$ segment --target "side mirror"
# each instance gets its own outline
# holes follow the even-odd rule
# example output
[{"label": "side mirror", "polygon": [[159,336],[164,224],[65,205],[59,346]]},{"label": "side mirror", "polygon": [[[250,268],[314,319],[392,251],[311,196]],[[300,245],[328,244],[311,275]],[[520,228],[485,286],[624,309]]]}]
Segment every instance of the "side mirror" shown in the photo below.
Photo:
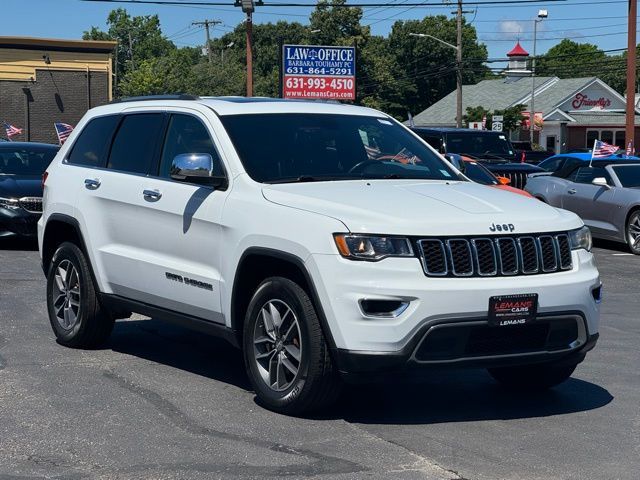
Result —
[{"label": "side mirror", "polygon": [[214,174],[215,167],[213,157],[207,153],[186,153],[177,155],[173,160],[170,171],[170,177],[175,180],[217,187],[222,187],[226,186],[226,177]]},{"label": "side mirror", "polygon": [[499,177],[496,177],[500,185],[508,185],[512,182],[511,181],[509,178],[501,176],[497,176]]},{"label": "side mirror", "polygon": [[464,161],[462,159],[460,155],[449,153],[445,154],[444,155],[444,156],[455,168],[464,173],[465,167]]},{"label": "side mirror", "polygon": [[606,178],[602,177],[597,177],[593,179],[591,183],[596,186],[603,187],[608,189],[611,188],[608,184]]}]

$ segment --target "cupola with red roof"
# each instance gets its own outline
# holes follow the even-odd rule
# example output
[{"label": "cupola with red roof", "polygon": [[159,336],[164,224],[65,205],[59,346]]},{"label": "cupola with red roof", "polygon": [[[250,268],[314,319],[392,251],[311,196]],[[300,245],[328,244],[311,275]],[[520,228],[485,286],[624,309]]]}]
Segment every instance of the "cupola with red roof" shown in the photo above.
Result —
[{"label": "cupola with red roof", "polygon": [[507,72],[506,71],[508,77],[515,77],[530,76],[532,72],[527,69],[527,62],[530,54],[523,48],[518,40],[514,48],[506,54],[509,59],[509,66]]}]

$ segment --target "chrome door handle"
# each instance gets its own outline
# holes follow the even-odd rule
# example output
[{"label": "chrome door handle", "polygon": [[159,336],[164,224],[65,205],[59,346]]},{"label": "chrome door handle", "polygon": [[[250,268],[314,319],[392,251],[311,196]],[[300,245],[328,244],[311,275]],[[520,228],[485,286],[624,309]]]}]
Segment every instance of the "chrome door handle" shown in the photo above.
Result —
[{"label": "chrome door handle", "polygon": [[159,200],[162,196],[162,194],[159,190],[155,190],[145,189],[143,192],[144,198],[149,201],[155,201]]},{"label": "chrome door handle", "polygon": [[85,179],[84,182],[86,188],[90,190],[95,190],[99,188],[101,184],[100,180],[98,179]]},{"label": "chrome door handle", "polygon": [[569,192],[568,193],[572,195],[576,193],[577,192],[576,189],[571,189],[567,191]]}]

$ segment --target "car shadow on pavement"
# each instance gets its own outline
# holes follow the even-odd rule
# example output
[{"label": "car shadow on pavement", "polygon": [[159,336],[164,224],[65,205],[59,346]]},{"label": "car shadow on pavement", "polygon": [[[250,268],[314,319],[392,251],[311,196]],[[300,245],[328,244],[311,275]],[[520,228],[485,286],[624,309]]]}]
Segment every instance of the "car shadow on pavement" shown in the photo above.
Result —
[{"label": "car shadow on pavement", "polygon": [[399,383],[347,387],[340,403],[323,416],[329,418],[341,418],[353,423],[374,424],[431,424],[470,421],[544,417],[593,410],[609,404],[614,398],[605,388],[581,379],[579,366],[572,378],[555,388],[545,392],[514,392],[501,387],[483,370],[469,370],[455,369],[435,371],[420,383]]},{"label": "car shadow on pavement", "polygon": [[0,250],[11,251],[9,250],[18,251],[34,251],[38,250],[38,245],[36,237],[0,237]]},{"label": "car shadow on pavement", "polygon": [[610,240],[597,239],[593,238],[593,245],[595,248],[599,248],[603,249],[612,250],[617,252],[630,254],[631,252],[629,248],[626,244],[619,242],[610,241]]},{"label": "car shadow on pavement", "polygon": [[116,352],[134,356],[219,381],[227,383],[246,390],[252,390],[245,372],[243,359],[240,351],[221,339],[161,321],[152,319],[120,321],[116,322],[113,332],[106,347]]},{"label": "car shadow on pavement", "polygon": [[[487,420],[543,417],[597,409],[610,403],[614,397],[605,389],[593,383],[580,379],[580,366],[572,378],[554,389],[542,393],[512,392],[501,387],[483,370],[446,369],[432,371],[420,381],[388,381],[380,384],[346,385],[340,400],[326,412],[308,417],[319,420],[342,419],[350,422],[368,424],[424,424]],[[241,352],[223,340],[157,320],[123,320],[117,322],[107,347],[114,351],[175,368],[252,391],[245,372]]]}]

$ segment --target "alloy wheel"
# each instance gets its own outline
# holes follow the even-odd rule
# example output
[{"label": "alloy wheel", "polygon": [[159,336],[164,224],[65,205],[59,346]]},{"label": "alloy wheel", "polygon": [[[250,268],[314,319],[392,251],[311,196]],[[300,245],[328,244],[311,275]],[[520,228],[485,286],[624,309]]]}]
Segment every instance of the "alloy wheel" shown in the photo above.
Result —
[{"label": "alloy wheel", "polygon": [[80,280],[78,272],[75,266],[70,261],[65,259],[56,267],[55,274],[55,280],[53,286],[53,306],[58,324],[65,330],[70,330],[74,328],[78,322],[79,318],[80,302]]},{"label": "alloy wheel", "polygon": [[640,250],[640,213],[634,213],[631,217],[628,224],[627,233],[628,241],[629,245],[632,250],[636,251]]},{"label": "alloy wheel", "polygon": [[259,372],[262,379],[272,390],[280,392],[289,388],[297,378],[301,365],[302,346],[300,325],[297,317],[291,308],[283,301],[274,299],[269,301],[260,309],[254,330],[253,343],[254,358]]}]

